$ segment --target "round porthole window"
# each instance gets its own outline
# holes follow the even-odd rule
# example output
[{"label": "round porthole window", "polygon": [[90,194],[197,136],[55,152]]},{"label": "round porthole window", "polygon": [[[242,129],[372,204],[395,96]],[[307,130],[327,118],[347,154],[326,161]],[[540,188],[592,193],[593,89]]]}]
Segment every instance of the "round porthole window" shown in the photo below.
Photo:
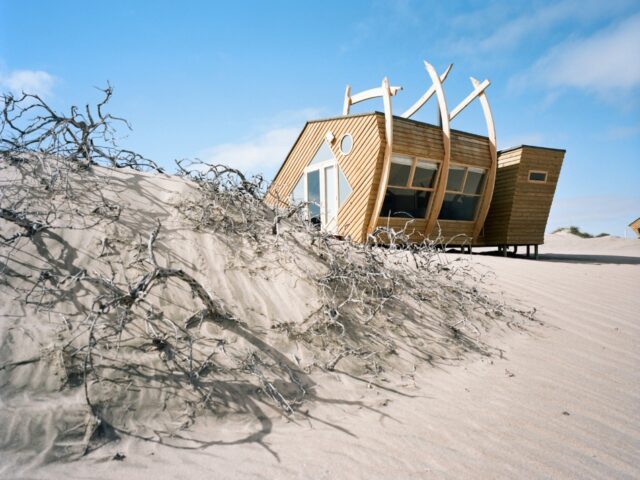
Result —
[{"label": "round porthole window", "polygon": [[353,145],[353,140],[351,135],[349,134],[345,134],[342,138],[340,144],[340,150],[343,155],[347,155],[351,152]]}]

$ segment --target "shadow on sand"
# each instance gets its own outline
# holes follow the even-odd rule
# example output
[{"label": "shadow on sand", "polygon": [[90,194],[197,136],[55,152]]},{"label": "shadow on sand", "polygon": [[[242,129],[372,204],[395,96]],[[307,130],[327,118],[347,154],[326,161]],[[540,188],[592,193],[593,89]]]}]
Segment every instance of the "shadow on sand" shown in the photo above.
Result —
[{"label": "shadow on sand", "polygon": [[[562,263],[585,264],[591,264],[595,265],[602,264],[631,265],[640,265],[640,257],[617,255],[585,254],[583,253],[544,253],[539,255],[538,261],[542,261]],[[491,256],[503,256],[502,252],[495,251],[486,251],[474,252],[474,255]],[[524,254],[518,254],[514,255],[513,252],[508,252],[507,258],[535,260],[534,256],[528,257]],[[462,253],[457,250],[456,253]]]}]

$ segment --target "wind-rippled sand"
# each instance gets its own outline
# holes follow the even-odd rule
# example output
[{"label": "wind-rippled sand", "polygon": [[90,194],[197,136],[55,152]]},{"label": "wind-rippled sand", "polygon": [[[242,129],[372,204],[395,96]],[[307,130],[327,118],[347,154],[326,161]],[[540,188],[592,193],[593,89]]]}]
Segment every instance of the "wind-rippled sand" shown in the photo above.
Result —
[{"label": "wind-rippled sand", "polygon": [[[638,478],[640,471],[640,241],[613,237],[584,240],[565,233],[548,236],[540,261],[474,255],[477,266],[496,272],[490,282],[497,295],[537,308],[536,317],[544,324],[498,333],[489,343],[503,351],[501,356],[473,358],[434,367],[422,367],[398,389],[382,381],[373,385],[337,372],[318,386],[318,396],[355,401],[353,405],[325,403],[312,406],[307,417],[298,413],[291,422],[281,419],[276,413],[263,445],[249,442],[187,451],[128,438],[106,446],[71,464],[52,464],[27,474],[33,478],[305,478]],[[255,425],[229,422],[215,437],[253,431]],[[118,451],[126,456],[122,461],[111,460]]]}]

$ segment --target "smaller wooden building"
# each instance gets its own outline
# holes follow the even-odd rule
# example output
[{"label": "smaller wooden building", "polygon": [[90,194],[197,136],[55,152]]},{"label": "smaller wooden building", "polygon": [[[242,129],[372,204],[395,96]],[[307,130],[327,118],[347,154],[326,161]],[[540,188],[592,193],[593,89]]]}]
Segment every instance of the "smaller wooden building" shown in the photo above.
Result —
[{"label": "smaller wooden building", "polygon": [[640,238],[640,217],[634,221],[629,224],[629,226],[634,233]]},{"label": "smaller wooden building", "polygon": [[[565,151],[525,145],[498,152],[493,121],[485,91],[490,82],[471,79],[473,91],[452,110],[448,109],[442,85],[452,66],[439,76],[433,67],[424,62],[433,85],[402,115],[392,115],[391,100],[402,88],[390,85],[386,77],[379,87],[352,96],[347,86],[342,116],[307,122],[270,186],[268,200],[273,206],[305,201],[309,220],[329,232],[360,242],[368,242],[381,227],[405,231],[413,242],[421,242],[427,239],[450,245],[499,246],[505,250],[509,246],[542,244],[548,217]],[[477,97],[480,101],[485,117],[488,135],[484,136],[451,129],[451,121]],[[438,98],[439,126],[410,119],[434,94]],[[351,104],[382,96],[385,111],[350,115]]]},{"label": "smaller wooden building", "polygon": [[544,233],[560,173],[565,151],[556,149],[523,145],[498,152],[498,166],[494,191],[487,217],[480,235],[474,243],[480,245],[503,245],[514,246],[539,245],[544,243]]}]

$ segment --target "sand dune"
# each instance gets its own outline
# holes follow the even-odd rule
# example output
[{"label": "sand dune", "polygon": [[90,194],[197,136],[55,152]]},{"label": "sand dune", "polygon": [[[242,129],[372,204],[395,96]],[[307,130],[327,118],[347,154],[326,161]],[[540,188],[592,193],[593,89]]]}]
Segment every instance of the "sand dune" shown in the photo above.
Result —
[{"label": "sand dune", "polygon": [[[460,364],[423,368],[397,392],[383,384],[368,385],[337,372],[325,395],[337,395],[361,404],[350,406],[320,405],[294,422],[275,421],[264,447],[256,444],[241,444],[190,452],[126,440],[73,465],[52,465],[33,474],[39,478],[54,478],[63,474],[72,478],[162,477],[169,478],[188,473],[193,479],[208,476],[240,478],[637,478],[640,470],[640,326],[636,312],[640,309],[640,269],[635,262],[616,264],[587,261],[547,261],[546,256],[579,250],[581,254],[640,258],[640,241],[613,238],[586,240],[562,236],[549,236],[540,261],[480,256],[474,261],[495,271],[494,289],[536,305],[543,325],[502,333],[491,341],[504,352],[503,357],[475,358]],[[128,456],[123,462],[107,461],[118,451]]]},{"label": "sand dune", "polygon": [[[493,328],[477,330],[481,340],[491,347],[475,353],[438,344],[437,332],[424,338],[429,351],[441,353],[432,364],[414,362],[420,339],[408,338],[396,366],[372,375],[357,369],[348,358],[332,371],[312,372],[306,380],[314,385],[313,399],[288,418],[274,405],[249,401],[254,398],[247,389],[247,403],[219,418],[203,418],[192,425],[189,412],[176,410],[188,404],[177,387],[171,394],[136,394],[113,389],[141,415],[170,432],[161,442],[124,435],[80,457],[77,451],[85,432],[81,390],[62,388],[69,380],[50,376],[57,357],[4,372],[0,411],[0,478],[533,478],[637,478],[640,474],[640,361],[640,241],[611,237],[585,240],[564,233],[548,236],[539,261],[476,254],[470,259],[476,271],[486,273],[484,289],[507,304],[536,309],[535,321],[492,322]],[[255,336],[239,325],[233,332],[220,332],[210,323],[211,338],[229,339],[228,348],[242,350],[270,337],[283,364],[309,361],[313,351],[266,335],[278,317],[300,322],[316,305],[305,303],[313,288],[299,276],[277,269],[266,277],[256,274],[271,265],[272,258],[249,257],[251,269],[236,272],[229,262],[240,261],[234,245],[224,245],[207,233],[187,232],[173,205],[192,190],[183,180],[117,173],[111,183],[114,195],[135,207],[145,198],[145,233],[154,227],[151,218],[160,217],[176,242],[169,260],[190,266],[236,311],[256,319]],[[18,320],[36,318],[27,307],[4,295],[2,335],[2,360],[27,360],[43,352],[41,341],[65,326],[61,320],[28,324],[33,342],[28,342]],[[64,237],[78,264],[90,261],[104,232],[75,232]],[[154,291],[154,301],[179,308],[189,291]],[[123,214],[122,227],[142,220]],[[68,258],[62,251],[52,250],[54,260]],[[302,269],[321,268],[313,263],[303,263]],[[461,258],[455,254],[446,254],[445,262]],[[24,245],[23,254],[36,254]],[[237,382],[233,389],[250,388]],[[166,245],[168,236],[157,239]],[[163,409],[161,421],[155,414]]]}]

